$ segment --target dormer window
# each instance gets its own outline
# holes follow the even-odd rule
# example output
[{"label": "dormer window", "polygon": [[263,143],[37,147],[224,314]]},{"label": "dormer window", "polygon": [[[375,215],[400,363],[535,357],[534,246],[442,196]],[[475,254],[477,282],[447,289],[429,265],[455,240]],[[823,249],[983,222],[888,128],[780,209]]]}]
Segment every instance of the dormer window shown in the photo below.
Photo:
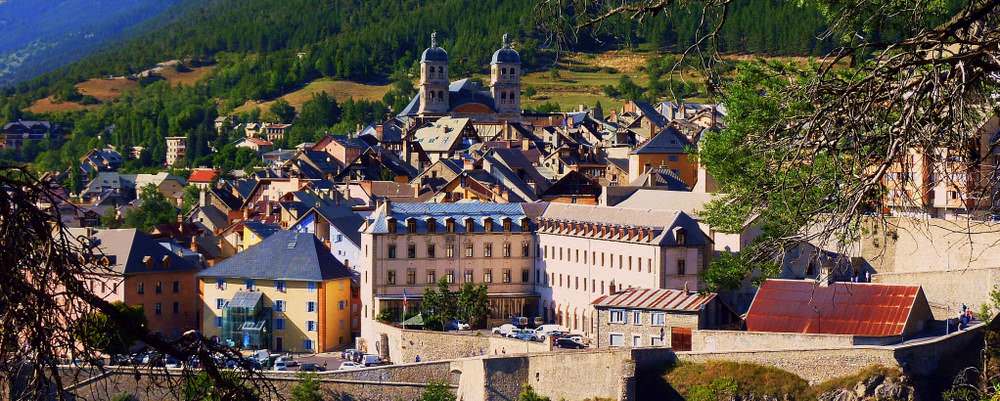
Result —
[{"label": "dormer window", "polygon": [[471,218],[466,218],[465,221],[465,231],[468,233],[474,232],[474,220]]},{"label": "dormer window", "polygon": [[529,218],[524,216],[521,220],[521,228],[522,232],[527,232],[529,229]]},{"label": "dormer window", "polygon": [[428,218],[426,221],[428,234],[429,233],[435,233],[436,231],[436,219],[432,218]]},{"label": "dormer window", "polygon": [[484,219],[483,224],[484,228],[484,232],[492,232],[493,230],[493,219],[488,217]]},{"label": "dormer window", "polygon": [[504,232],[511,232],[511,222],[510,218],[505,217],[502,222],[502,227]]},{"label": "dormer window", "polygon": [[450,218],[446,219],[446,231],[449,233],[455,233],[455,223],[454,219]]},{"label": "dormer window", "polygon": [[395,234],[397,230],[396,224],[396,220],[395,219],[391,217],[387,219],[387,231],[392,234]]},{"label": "dormer window", "polygon": [[407,232],[410,234],[415,234],[417,230],[416,224],[415,220],[411,218],[407,220]]},{"label": "dormer window", "polygon": [[686,244],[686,230],[682,228],[677,228],[675,232],[675,240],[678,246],[685,246]]},{"label": "dormer window", "polygon": [[153,267],[153,260],[152,256],[144,256],[142,260],[144,265],[148,269],[152,269]]},{"label": "dormer window", "polygon": [[166,255],[162,257],[161,262],[161,266],[164,268],[169,268],[170,264],[170,256],[168,255]]}]

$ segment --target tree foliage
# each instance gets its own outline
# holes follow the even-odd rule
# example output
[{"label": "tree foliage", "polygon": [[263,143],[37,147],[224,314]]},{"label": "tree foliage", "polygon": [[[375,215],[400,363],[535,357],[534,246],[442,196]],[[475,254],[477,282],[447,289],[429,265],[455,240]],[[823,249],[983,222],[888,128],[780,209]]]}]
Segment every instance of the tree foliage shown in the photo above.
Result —
[{"label": "tree foliage", "polygon": [[177,218],[177,210],[173,204],[163,195],[155,185],[150,184],[140,190],[139,198],[141,202],[141,206],[130,209],[125,213],[123,226],[129,228],[136,228],[148,232],[154,227],[161,224],[174,223]]},{"label": "tree foliage", "polygon": [[[78,322],[80,339],[89,347],[95,348],[108,355],[119,355],[128,353],[130,347],[139,339],[130,333],[120,331],[115,323],[111,321],[107,315],[99,311],[93,311],[85,316]],[[111,304],[124,316],[142,326],[146,326],[147,322],[142,307],[130,306],[122,302],[115,302]]]},{"label": "tree foliage", "polygon": [[303,373],[298,376],[299,381],[291,388],[291,401],[322,401],[323,398],[320,390],[319,383],[315,374],[309,373]]},{"label": "tree foliage", "polygon": [[456,396],[445,383],[437,382],[430,382],[425,388],[419,400],[420,401],[456,401]]}]

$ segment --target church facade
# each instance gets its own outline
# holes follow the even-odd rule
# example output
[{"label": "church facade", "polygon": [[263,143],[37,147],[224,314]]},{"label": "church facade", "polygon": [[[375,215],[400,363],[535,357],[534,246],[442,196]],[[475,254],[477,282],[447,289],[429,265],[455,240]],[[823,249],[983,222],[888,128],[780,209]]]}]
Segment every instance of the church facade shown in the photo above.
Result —
[{"label": "church facade", "polygon": [[436,33],[431,34],[431,46],[422,53],[420,64],[420,79],[418,93],[397,117],[407,119],[431,120],[441,117],[468,118],[477,122],[514,122],[521,121],[521,82],[522,69],[518,52],[512,48],[508,36],[504,35],[501,48],[495,51],[491,59],[489,88],[484,87],[478,82],[467,78],[451,82],[448,73],[448,53],[437,44]]}]

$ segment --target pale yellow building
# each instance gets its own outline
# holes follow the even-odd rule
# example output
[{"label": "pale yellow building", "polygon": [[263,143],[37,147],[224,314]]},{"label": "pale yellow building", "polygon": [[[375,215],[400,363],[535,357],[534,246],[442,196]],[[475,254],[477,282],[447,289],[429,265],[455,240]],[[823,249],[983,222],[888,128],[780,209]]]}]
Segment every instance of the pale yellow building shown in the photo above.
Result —
[{"label": "pale yellow building", "polygon": [[338,261],[322,243],[311,234],[282,231],[277,231],[260,242],[198,274],[202,314],[201,330],[205,336],[248,349],[268,349],[278,352],[327,352],[339,349],[351,344],[351,271]]}]

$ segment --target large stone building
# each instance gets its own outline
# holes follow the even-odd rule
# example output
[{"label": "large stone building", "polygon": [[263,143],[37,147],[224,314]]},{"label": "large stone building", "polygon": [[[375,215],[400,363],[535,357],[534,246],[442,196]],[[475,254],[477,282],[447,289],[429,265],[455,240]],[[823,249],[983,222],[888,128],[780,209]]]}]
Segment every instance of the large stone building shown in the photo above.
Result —
[{"label": "large stone building", "polygon": [[649,210],[551,203],[538,219],[537,239],[539,250],[535,265],[535,287],[541,298],[542,315],[546,321],[554,321],[574,330],[590,335],[596,331],[596,314],[591,305],[593,299],[629,288],[676,289],[695,291],[700,288],[699,273],[706,267],[712,251],[710,240],[699,227],[698,222],[682,211]]},{"label": "large stone building", "polygon": [[491,319],[506,319],[512,316],[535,316],[538,310],[538,297],[533,289],[536,275],[532,273],[534,248],[533,225],[522,204],[466,203],[452,204],[409,203],[385,202],[376,209],[363,227],[362,244],[365,263],[361,270],[362,336],[370,352],[379,338],[370,338],[374,332],[369,326],[379,317],[394,321],[398,320],[405,306],[416,309],[425,290],[444,278],[456,292],[463,283],[485,283],[488,287]]},{"label": "large stone building", "polygon": [[431,46],[422,53],[420,64],[420,79],[418,93],[398,116],[407,119],[432,119],[444,116],[465,117],[478,121],[492,122],[521,120],[521,65],[519,53],[512,48],[508,36],[504,34],[502,47],[493,54],[490,67],[490,88],[484,88],[476,82],[468,79],[450,82],[448,72],[448,54],[443,48],[439,47],[435,32],[431,37]]}]

